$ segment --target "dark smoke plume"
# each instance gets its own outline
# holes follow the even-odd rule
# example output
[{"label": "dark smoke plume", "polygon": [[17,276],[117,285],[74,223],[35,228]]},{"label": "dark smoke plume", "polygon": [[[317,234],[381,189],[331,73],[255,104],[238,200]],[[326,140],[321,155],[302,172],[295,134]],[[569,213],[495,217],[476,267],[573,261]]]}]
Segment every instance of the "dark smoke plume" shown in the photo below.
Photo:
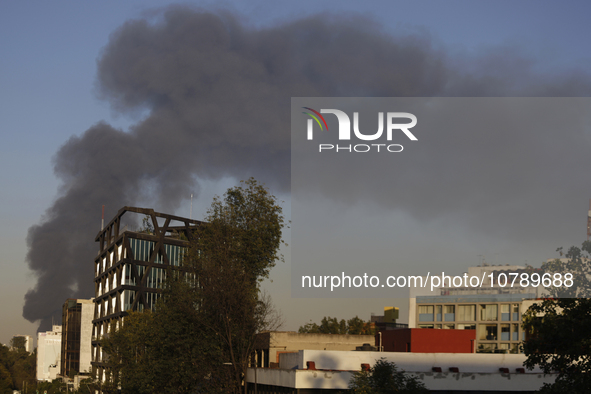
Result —
[{"label": "dark smoke plume", "polygon": [[55,174],[62,182],[61,193],[39,224],[29,229],[27,262],[38,278],[37,286],[27,293],[23,316],[30,321],[41,321],[40,330],[48,329],[52,314],[58,318],[61,305],[68,297],[93,297],[93,262],[97,247],[93,241],[99,227],[98,212],[105,203],[107,222],[120,207],[149,198],[159,210],[173,211],[196,187],[195,178],[212,179],[228,176],[243,179],[254,176],[276,191],[289,192],[290,182],[290,98],[301,96],[494,96],[517,95],[585,95],[591,91],[587,75],[582,83],[580,75],[544,76],[542,85],[530,71],[531,64],[512,53],[490,53],[471,63],[475,70],[480,63],[487,66],[485,71],[460,71],[428,36],[391,37],[372,21],[360,17],[316,16],[269,28],[255,29],[248,27],[236,15],[201,12],[186,8],[172,7],[162,11],[157,22],[144,19],[128,21],[114,33],[99,59],[97,86],[102,98],[109,101],[115,110],[124,114],[148,113],[147,117],[125,133],[102,122],[66,142],[55,156]]}]

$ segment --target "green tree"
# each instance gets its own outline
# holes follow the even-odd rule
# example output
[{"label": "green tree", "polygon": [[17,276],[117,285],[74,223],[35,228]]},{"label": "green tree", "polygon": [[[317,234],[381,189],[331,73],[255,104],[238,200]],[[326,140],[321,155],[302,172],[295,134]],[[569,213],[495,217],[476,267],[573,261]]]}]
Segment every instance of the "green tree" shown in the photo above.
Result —
[{"label": "green tree", "polygon": [[324,316],[319,325],[315,323],[310,322],[305,325],[300,327],[298,331],[300,333],[308,333],[331,334],[347,334],[347,325],[346,320],[342,319],[338,322],[337,318]]},{"label": "green tree", "polygon": [[11,349],[0,344],[0,393],[8,392],[12,393],[12,390],[22,390],[25,385],[32,390],[36,383],[35,375],[36,355],[36,351],[31,354],[24,350],[24,338],[15,338],[11,343]]},{"label": "green tree", "polygon": [[152,223],[152,219],[151,219],[150,215],[146,215],[142,220],[142,226],[138,228],[138,232],[149,234],[154,234],[154,227]]},{"label": "green tree", "polygon": [[112,331],[102,344],[109,357],[115,388],[119,384],[125,393],[229,393],[242,391],[245,371],[253,354],[256,334],[264,330],[276,329],[281,322],[270,301],[259,289],[260,282],[267,277],[276,260],[283,260],[278,250],[282,242],[281,233],[284,223],[281,207],[270,193],[252,178],[240,186],[229,189],[223,199],[215,197],[205,221],[194,233],[195,243],[191,245],[185,260],[185,273],[169,271],[163,296],[157,304],[154,312],[133,313],[126,317],[122,328]]},{"label": "green tree", "polygon": [[371,322],[365,322],[357,316],[348,320],[341,319],[340,322],[337,318],[328,316],[323,318],[319,324],[312,322],[311,321],[303,326],[299,326],[298,333],[309,333],[332,334],[368,335],[372,335],[375,334],[375,330],[371,326]]},{"label": "green tree", "polygon": [[385,359],[379,359],[369,371],[361,371],[354,374],[349,383],[349,389],[351,393],[360,394],[378,394],[401,393],[428,393],[428,391],[423,383],[415,376],[405,374],[404,371],[399,371],[395,363],[386,361]]},{"label": "green tree", "polygon": [[585,241],[580,248],[575,246],[570,247],[565,253],[562,248],[557,248],[560,258],[549,261],[542,264],[541,268],[544,273],[549,275],[560,274],[564,277],[567,273],[572,275],[572,282],[569,282],[570,286],[553,286],[547,287],[548,292],[548,296],[563,298],[591,298],[591,241]]},{"label": "green tree", "polygon": [[585,241],[581,248],[572,246],[565,254],[559,247],[561,259],[556,259],[543,264],[542,268],[545,274],[561,274],[563,279],[566,273],[572,274],[572,286],[549,287],[548,292],[550,297],[534,304],[524,314],[523,330],[529,334],[522,347],[527,357],[525,364],[531,370],[537,365],[546,373],[559,373],[555,383],[544,385],[542,392],[551,393],[587,393],[591,384],[591,333],[589,329],[591,321],[591,292],[589,279],[591,274],[591,242]]},{"label": "green tree", "polygon": [[562,299],[547,299],[530,307],[524,317],[523,329],[530,334],[522,346],[527,357],[525,364],[529,369],[539,366],[546,373],[559,373],[554,384],[544,386],[543,392],[552,393],[588,393],[591,386],[591,334],[589,330],[591,322],[591,299],[560,298]]},{"label": "green tree", "polygon": [[10,346],[13,351],[17,351],[17,352],[21,351],[25,351],[26,347],[26,341],[25,337],[20,336],[18,337],[13,337],[10,342]]},{"label": "green tree", "polygon": [[197,280],[195,288],[195,302],[200,314],[200,320],[220,341],[220,346],[233,374],[234,393],[241,391],[244,375],[254,349],[256,334],[264,330],[275,329],[281,322],[270,303],[270,299],[263,297],[259,288],[260,282],[269,275],[270,270],[277,260],[283,261],[283,257],[279,253],[279,248],[283,242],[281,237],[284,220],[281,208],[268,190],[251,178],[240,186],[229,189],[223,199],[215,198],[206,218],[206,223],[199,228],[195,243],[190,249],[189,260],[191,271]]},{"label": "green tree", "polygon": [[11,363],[9,360],[9,350],[5,345],[0,344],[0,394],[12,394],[13,391],[12,378],[9,368]]},{"label": "green tree", "polygon": [[138,312],[132,312],[124,318],[124,325],[117,331],[115,325],[111,325],[111,333],[101,340],[101,347],[109,356],[108,361],[109,371],[111,375],[102,389],[103,392],[110,392],[116,390],[119,385],[125,392],[134,393],[147,393],[153,386],[151,380],[153,379],[150,351],[155,343],[153,336],[153,315],[149,312],[142,313]]},{"label": "green tree", "polygon": [[375,335],[375,330],[372,326],[370,322],[366,322],[357,316],[348,320],[347,321],[348,330],[348,334],[355,335]]},{"label": "green tree", "polygon": [[227,368],[223,368],[223,357],[218,341],[200,320],[200,314],[195,307],[192,293],[193,287],[184,280],[176,278],[168,287],[164,295],[164,300],[158,303],[155,311],[133,312],[125,318],[123,326],[102,341],[103,348],[109,355],[109,365],[114,379],[110,387],[104,387],[103,391],[113,390],[119,385],[124,393],[190,393],[196,390],[200,392],[219,393],[226,392],[227,380]]},{"label": "green tree", "polygon": [[66,384],[59,379],[55,379],[50,382],[38,382],[36,388],[36,392],[42,393],[47,392],[47,394],[58,394],[66,392]]}]

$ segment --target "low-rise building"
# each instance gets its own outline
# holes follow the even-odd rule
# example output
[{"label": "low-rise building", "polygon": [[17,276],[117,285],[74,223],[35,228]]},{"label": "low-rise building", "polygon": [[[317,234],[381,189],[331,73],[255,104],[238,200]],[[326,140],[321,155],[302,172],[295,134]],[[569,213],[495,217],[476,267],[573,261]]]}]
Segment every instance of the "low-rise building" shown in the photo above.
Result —
[{"label": "low-rise building", "polygon": [[255,346],[257,366],[262,367],[278,366],[280,355],[286,353],[296,353],[301,350],[334,350],[351,351],[365,344],[370,344],[374,342],[374,337],[370,335],[355,335],[300,333],[288,331],[275,331],[258,334]]},{"label": "low-rise building", "polygon": [[522,368],[526,357],[521,354],[461,354],[439,353],[399,353],[379,352],[303,350],[296,353],[281,355],[279,369],[261,368],[248,368],[246,376],[247,393],[267,394],[280,392],[294,394],[337,393],[347,389],[352,376],[357,372],[374,365],[376,361],[382,359],[395,363],[398,369],[417,377],[431,392],[448,394],[457,393],[517,393],[521,394],[534,393],[542,387],[544,383],[553,383],[556,378],[555,374],[544,375],[539,368],[529,371]]},{"label": "low-rise building", "polygon": [[[484,352],[489,353],[500,352],[519,353],[519,344],[526,337],[521,327],[522,315],[530,304],[530,300],[541,297],[544,288],[540,286],[520,286],[520,280],[512,281],[515,277],[525,273],[530,274],[531,268],[516,266],[482,266],[469,268],[467,273],[461,276],[460,286],[454,286],[454,276],[441,274],[441,285],[431,289],[430,286],[411,288],[409,303],[409,328],[476,330],[475,339],[476,352]],[[479,286],[465,285],[470,283],[470,278],[480,278]]]}]

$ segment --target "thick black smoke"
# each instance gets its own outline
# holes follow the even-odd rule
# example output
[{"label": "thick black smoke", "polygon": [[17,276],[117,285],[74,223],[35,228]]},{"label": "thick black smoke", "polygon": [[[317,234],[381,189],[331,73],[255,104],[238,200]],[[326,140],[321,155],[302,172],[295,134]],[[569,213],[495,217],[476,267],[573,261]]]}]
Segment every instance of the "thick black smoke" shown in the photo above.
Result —
[{"label": "thick black smoke", "polygon": [[531,72],[529,63],[512,53],[491,53],[471,63],[474,70],[485,64],[484,71],[459,71],[457,59],[449,58],[426,36],[391,37],[372,21],[363,18],[320,15],[265,29],[248,28],[236,15],[201,12],[186,8],[174,7],[162,11],[157,22],[142,19],[129,21],[115,32],[99,58],[97,87],[101,95],[120,113],[149,113],[127,133],[101,122],[67,142],[55,155],[55,172],[62,182],[61,193],[39,225],[29,228],[27,262],[38,278],[37,286],[27,293],[23,316],[30,321],[42,321],[40,329],[48,329],[52,315],[59,316],[59,308],[67,297],[93,297],[93,258],[98,248],[93,240],[99,229],[99,209],[105,203],[107,221],[122,205],[132,205],[148,196],[160,210],[174,210],[196,187],[194,178],[215,179],[228,175],[242,180],[253,175],[277,191],[290,191],[290,98],[301,96],[487,96],[522,95],[585,95],[591,91],[587,75],[582,83],[580,75],[544,76],[542,85]]}]

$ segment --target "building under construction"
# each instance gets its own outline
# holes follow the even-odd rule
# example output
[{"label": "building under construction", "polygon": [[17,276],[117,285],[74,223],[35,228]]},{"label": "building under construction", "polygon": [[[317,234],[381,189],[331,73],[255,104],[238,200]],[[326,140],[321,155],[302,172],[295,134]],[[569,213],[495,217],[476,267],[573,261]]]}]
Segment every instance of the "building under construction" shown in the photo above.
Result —
[{"label": "building under construction", "polygon": [[[96,370],[99,381],[105,381],[105,366],[99,341],[102,336],[108,333],[112,324],[119,328],[123,318],[130,311],[138,311],[151,310],[161,295],[166,273],[169,269],[180,270],[183,257],[192,239],[194,231],[201,223],[200,221],[156,212],[152,209],[129,207],[123,207],[111,221],[101,229],[95,240],[99,243],[99,252],[94,262],[95,301],[93,322],[92,363]],[[133,231],[128,228],[138,223],[143,224]]]}]

